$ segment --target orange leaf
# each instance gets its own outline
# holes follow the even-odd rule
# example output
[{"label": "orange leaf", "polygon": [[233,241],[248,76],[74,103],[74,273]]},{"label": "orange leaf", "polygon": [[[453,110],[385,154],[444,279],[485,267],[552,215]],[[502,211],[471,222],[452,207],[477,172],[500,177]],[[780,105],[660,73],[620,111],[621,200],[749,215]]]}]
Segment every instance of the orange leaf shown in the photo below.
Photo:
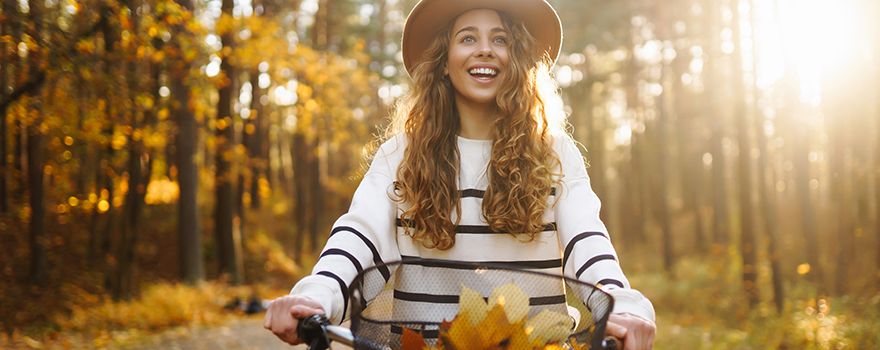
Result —
[{"label": "orange leaf", "polygon": [[478,349],[483,349],[480,333],[475,327],[471,326],[465,318],[460,317],[456,317],[449,326],[448,331],[442,331],[440,334],[440,342],[446,350],[451,350]]},{"label": "orange leaf", "polygon": [[421,334],[411,330],[408,328],[403,328],[403,332],[401,342],[401,350],[420,350],[427,346],[424,339]]}]

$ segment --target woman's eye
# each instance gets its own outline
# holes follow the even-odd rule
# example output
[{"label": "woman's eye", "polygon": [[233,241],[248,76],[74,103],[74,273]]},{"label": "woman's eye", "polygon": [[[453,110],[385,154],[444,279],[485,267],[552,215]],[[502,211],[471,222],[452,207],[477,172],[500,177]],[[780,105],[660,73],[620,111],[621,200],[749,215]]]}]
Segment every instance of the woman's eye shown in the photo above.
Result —
[{"label": "woman's eye", "polygon": [[506,45],[507,43],[507,38],[505,37],[496,37],[494,40],[495,43],[497,44],[501,44]]},{"label": "woman's eye", "polygon": [[465,43],[472,43],[476,41],[474,37],[470,36],[466,36],[462,38],[462,42]]}]

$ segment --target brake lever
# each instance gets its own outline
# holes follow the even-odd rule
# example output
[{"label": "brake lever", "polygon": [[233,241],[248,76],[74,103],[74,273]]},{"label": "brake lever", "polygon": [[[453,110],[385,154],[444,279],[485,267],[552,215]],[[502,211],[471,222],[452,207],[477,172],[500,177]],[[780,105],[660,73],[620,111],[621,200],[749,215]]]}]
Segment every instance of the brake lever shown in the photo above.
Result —
[{"label": "brake lever", "polygon": [[330,340],[327,338],[326,327],[330,326],[329,320],[324,315],[316,314],[299,321],[299,324],[297,328],[297,337],[307,343],[310,350],[324,350],[329,349]]}]

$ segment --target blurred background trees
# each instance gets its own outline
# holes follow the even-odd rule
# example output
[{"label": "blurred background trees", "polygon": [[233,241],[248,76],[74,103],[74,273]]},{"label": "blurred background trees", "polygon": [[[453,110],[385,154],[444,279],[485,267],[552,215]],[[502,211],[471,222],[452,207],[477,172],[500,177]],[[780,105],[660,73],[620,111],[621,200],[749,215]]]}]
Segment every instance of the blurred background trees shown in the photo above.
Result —
[{"label": "blurred background trees", "polygon": [[[396,98],[406,93],[408,80],[399,55],[400,28],[415,0],[4,0],[0,36],[0,238],[3,284],[0,293],[0,317],[8,331],[22,324],[50,322],[50,314],[27,312],[30,304],[65,313],[70,288],[123,301],[137,295],[144,286],[159,280],[188,282],[221,279],[233,284],[275,283],[288,286],[309,268],[336,217],[345,211],[363,168],[362,160]],[[777,314],[829,296],[871,296],[880,286],[880,20],[880,5],[871,0],[689,0],[647,1],[553,0],[566,28],[563,52],[555,69],[575,137],[584,144],[593,186],[603,201],[603,213],[628,273],[660,278],[670,285],[687,283],[697,265],[710,263],[718,274],[736,274],[737,280],[725,280],[738,305],[722,310],[747,314],[770,304]]]}]

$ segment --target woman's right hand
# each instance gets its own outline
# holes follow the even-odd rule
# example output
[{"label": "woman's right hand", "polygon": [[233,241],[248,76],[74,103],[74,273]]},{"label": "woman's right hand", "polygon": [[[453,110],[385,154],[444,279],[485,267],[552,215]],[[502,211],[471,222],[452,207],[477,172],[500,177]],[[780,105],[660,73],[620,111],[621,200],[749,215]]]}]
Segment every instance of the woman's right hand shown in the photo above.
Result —
[{"label": "woman's right hand", "polygon": [[287,343],[293,345],[299,344],[302,342],[297,335],[298,319],[302,319],[315,314],[323,314],[325,313],[321,305],[308,297],[292,295],[287,295],[273,300],[268,307],[264,322],[264,327],[274,333],[278,338]]}]

